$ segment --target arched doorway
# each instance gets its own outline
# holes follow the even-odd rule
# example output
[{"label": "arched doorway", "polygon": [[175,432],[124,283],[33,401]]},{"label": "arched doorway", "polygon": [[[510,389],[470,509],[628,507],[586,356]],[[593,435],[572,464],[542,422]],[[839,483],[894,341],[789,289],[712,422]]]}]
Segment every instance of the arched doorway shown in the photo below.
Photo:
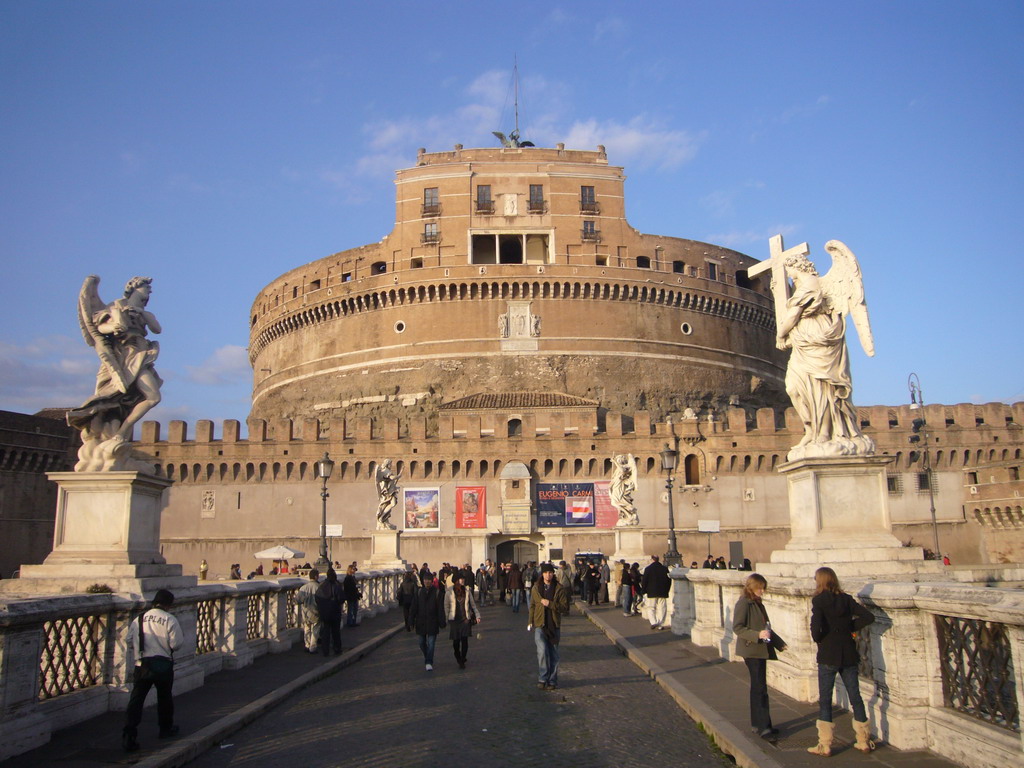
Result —
[{"label": "arched doorway", "polygon": [[521,565],[531,561],[537,562],[539,550],[537,544],[524,540],[510,540],[497,545],[495,553],[497,563],[513,562]]}]

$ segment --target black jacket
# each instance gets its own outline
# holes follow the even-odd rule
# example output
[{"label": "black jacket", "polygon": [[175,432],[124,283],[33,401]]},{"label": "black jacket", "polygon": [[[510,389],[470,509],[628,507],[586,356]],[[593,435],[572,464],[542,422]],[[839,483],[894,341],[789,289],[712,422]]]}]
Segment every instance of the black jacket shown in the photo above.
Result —
[{"label": "black jacket", "polygon": [[430,586],[420,588],[412,604],[410,612],[410,620],[414,625],[416,633],[420,635],[437,635],[442,627],[446,627],[446,619],[443,595],[437,588]]},{"label": "black jacket", "polygon": [[345,599],[348,601],[357,601],[361,598],[361,594],[354,576],[347,574],[343,581],[343,588]]},{"label": "black jacket", "polygon": [[815,596],[812,601],[811,637],[818,646],[816,663],[839,667],[856,666],[860,660],[853,633],[874,622],[874,615],[845,593],[822,592]]},{"label": "black jacket", "polygon": [[646,596],[656,598],[668,598],[671,586],[671,580],[668,569],[665,565],[660,562],[653,562],[646,567],[643,573],[643,591]]},{"label": "black jacket", "polygon": [[315,594],[318,611],[323,621],[328,622],[333,621],[341,615],[341,605],[344,599],[344,592],[340,582],[327,580],[320,584]]}]

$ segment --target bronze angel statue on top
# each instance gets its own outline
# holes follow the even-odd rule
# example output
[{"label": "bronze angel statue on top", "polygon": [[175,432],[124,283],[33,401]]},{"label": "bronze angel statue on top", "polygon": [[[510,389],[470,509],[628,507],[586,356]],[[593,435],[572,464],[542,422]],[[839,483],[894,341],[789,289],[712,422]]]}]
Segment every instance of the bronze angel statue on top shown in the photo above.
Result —
[{"label": "bronze angel statue on top", "polygon": [[99,277],[92,275],[85,279],[79,296],[78,309],[79,321],[85,341],[97,351],[100,361],[94,395],[81,406],[67,413],[68,424],[81,430],[83,443],[75,471],[152,470],[151,466],[129,458],[134,425],[161,400],[160,389],[163,383],[153,366],[159,351],[159,344],[146,338],[148,330],[159,334],[162,329],[154,315],[146,309],[151,292],[152,278],[135,276],[126,285],[122,297],[110,303],[103,302],[98,293]]},{"label": "bronze angel statue on top", "polygon": [[856,409],[852,401],[852,385],[846,338],[846,316],[851,317],[867,356],[874,356],[874,344],[865,301],[862,274],[856,257],[844,243],[832,239],[824,246],[832,257],[832,268],[822,277],[808,259],[806,243],[783,252],[781,235],[771,239],[772,258],[747,273],[752,276],[771,268],[777,318],[777,347],[792,350],[785,377],[785,388],[804,427],[804,437],[787,454],[790,461],[799,459],[874,454],[874,441],[861,432]]}]

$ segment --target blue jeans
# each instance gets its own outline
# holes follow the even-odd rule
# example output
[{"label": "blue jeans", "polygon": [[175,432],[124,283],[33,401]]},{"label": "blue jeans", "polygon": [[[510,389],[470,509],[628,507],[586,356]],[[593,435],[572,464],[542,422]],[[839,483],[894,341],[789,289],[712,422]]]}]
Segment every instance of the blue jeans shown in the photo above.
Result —
[{"label": "blue jeans", "polygon": [[437,635],[419,635],[419,645],[424,657],[424,663],[432,666]]},{"label": "blue jeans", "polygon": [[860,691],[858,669],[856,665],[842,667],[823,664],[818,664],[819,710],[819,720],[832,722],[832,703],[835,680],[837,674],[841,677],[852,707],[854,719],[859,722],[867,722],[866,711]]},{"label": "blue jeans", "polygon": [[529,612],[530,605],[531,601],[531,596],[532,584],[531,587],[526,588],[524,591],[524,599],[527,610]]},{"label": "blue jeans", "polygon": [[555,643],[550,642],[544,632],[543,628],[535,628],[534,632],[537,651],[539,673],[538,682],[553,686],[557,686],[557,681],[559,661],[559,653],[557,641],[561,630],[555,630]]},{"label": "blue jeans", "polygon": [[631,586],[626,585],[621,587],[620,593],[621,595],[621,602],[623,610],[625,616],[630,616],[632,612],[632,593]]},{"label": "blue jeans", "polygon": [[357,626],[358,604],[358,600],[347,600],[347,617],[346,626],[351,627]]},{"label": "blue jeans", "polygon": [[521,604],[522,590],[518,589],[512,589],[511,592],[511,603],[513,612],[519,612],[520,604]]}]

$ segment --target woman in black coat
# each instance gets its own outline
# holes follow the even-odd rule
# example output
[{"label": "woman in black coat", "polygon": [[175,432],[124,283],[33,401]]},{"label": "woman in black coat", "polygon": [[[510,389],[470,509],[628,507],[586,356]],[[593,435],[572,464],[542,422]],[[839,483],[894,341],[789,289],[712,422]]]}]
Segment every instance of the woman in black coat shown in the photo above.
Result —
[{"label": "woman in black coat", "polygon": [[733,631],[736,637],[736,654],[744,659],[750,678],[750,718],[752,727],[763,739],[775,743],[779,730],[773,727],[770,713],[767,680],[767,661],[777,659],[777,651],[783,651],[788,647],[779,635],[772,630],[766,609],[763,604],[763,595],[767,588],[767,582],[761,574],[753,573],[746,580],[743,593],[735,605],[733,613]]},{"label": "woman in black coat", "polygon": [[324,582],[320,584],[315,594],[315,599],[322,623],[318,643],[324,656],[328,655],[332,645],[336,655],[342,653],[341,632],[342,604],[344,600],[344,591],[337,578],[337,573],[333,568],[329,568]]},{"label": "woman in black coat", "polygon": [[829,757],[834,733],[832,718],[832,701],[836,674],[841,677],[853,710],[853,725],[856,737],[855,748],[866,753],[875,748],[870,736],[870,727],[860,691],[858,671],[859,655],[855,642],[856,633],[874,621],[874,615],[841,590],[835,570],[823,566],[815,572],[816,591],[812,601],[811,635],[818,648],[817,652],[819,695],[818,743],[807,751]]},{"label": "woman in black coat", "polygon": [[417,593],[410,612],[410,618],[419,637],[419,645],[424,657],[426,671],[433,671],[433,659],[437,636],[441,628],[446,626],[444,599],[435,584],[432,575],[428,572],[420,574],[424,584]]},{"label": "woman in black coat", "polygon": [[398,601],[403,610],[406,631],[412,631],[412,624],[410,616],[411,609],[418,589],[417,574],[414,570],[407,570],[404,578],[399,587],[398,594]]}]

